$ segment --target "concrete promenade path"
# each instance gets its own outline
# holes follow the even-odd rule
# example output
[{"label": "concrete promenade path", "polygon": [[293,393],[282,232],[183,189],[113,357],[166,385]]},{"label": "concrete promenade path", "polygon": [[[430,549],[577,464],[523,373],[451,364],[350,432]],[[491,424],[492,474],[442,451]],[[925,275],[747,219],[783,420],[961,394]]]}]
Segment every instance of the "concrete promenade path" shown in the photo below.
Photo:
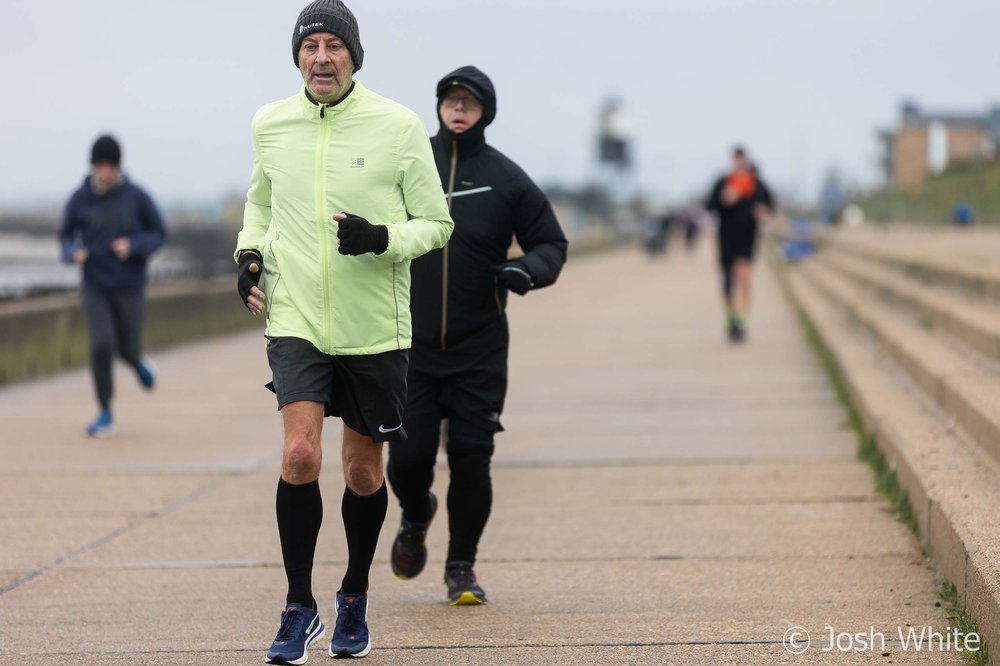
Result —
[{"label": "concrete promenade path", "polygon": [[[631,249],[579,258],[569,263],[559,284],[523,299],[511,296],[511,387],[494,469],[495,503],[476,570],[491,602],[483,607],[448,607],[441,578],[448,531],[444,511],[430,528],[428,569],[417,580],[400,582],[389,571],[388,552],[400,515],[392,501],[373,570],[369,621],[375,646],[367,664],[820,664],[963,663],[956,653],[903,650],[897,628],[948,628],[947,610],[938,604],[940,582],[912,536],[875,492],[870,471],[854,457],[856,441],[816,359],[767,267],[757,267],[757,299],[746,345],[725,344],[713,257],[707,246],[692,257],[677,253],[655,262]],[[157,355],[161,382],[154,394],[143,394],[124,367],[117,370],[118,437],[87,441],[80,431],[93,412],[89,375],[80,371],[0,390],[0,664],[258,664],[277,627],[285,586],[273,511],[281,435],[260,333],[252,333],[187,346]],[[333,598],[347,559],[340,515],[339,422],[328,419],[323,489],[326,505],[314,583],[323,619],[333,626]],[[782,645],[783,635],[796,625],[810,632],[814,644],[804,656],[791,655]],[[875,637],[874,651],[841,637],[841,645],[857,652],[831,651],[828,630]],[[326,663],[329,632],[311,651],[310,663]],[[447,469],[439,466],[436,492],[446,494]]]}]

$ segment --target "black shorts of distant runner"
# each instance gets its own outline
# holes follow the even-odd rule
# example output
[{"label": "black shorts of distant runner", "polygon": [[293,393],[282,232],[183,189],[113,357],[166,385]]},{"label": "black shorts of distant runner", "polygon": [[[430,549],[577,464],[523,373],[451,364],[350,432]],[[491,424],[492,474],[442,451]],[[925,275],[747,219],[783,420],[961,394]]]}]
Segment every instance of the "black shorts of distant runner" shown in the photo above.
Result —
[{"label": "black shorts of distant runner", "polygon": [[721,267],[725,270],[729,270],[737,259],[753,261],[756,251],[758,233],[757,224],[725,225],[719,230],[719,259]]}]

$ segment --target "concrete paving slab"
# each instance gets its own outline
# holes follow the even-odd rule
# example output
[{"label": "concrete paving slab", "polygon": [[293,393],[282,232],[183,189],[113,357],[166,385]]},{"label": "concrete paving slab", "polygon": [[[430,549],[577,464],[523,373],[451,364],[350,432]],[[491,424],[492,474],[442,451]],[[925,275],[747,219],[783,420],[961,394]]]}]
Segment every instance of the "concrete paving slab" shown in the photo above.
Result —
[{"label": "concrete paving slab", "polygon": [[568,647],[552,648],[547,647],[507,648],[498,653],[493,651],[452,649],[446,650],[387,650],[383,663],[429,664],[495,664],[500,662],[513,665],[548,664],[574,666],[585,664],[684,665],[701,664],[744,666],[751,664],[801,664],[838,665],[904,663],[927,664],[957,664],[956,656],[949,654],[905,653],[896,645],[888,645],[889,657],[882,656],[881,652],[869,651],[862,653],[823,652],[821,647],[809,651],[807,655],[793,655],[779,645],[767,643],[738,644],[621,646]]},{"label": "concrete paving slab", "polygon": [[[707,556],[717,557],[815,554],[820,556],[898,554],[898,545],[883,540],[885,505],[871,492],[870,480],[857,473],[851,474],[853,490],[824,476],[828,488],[840,491],[823,496],[804,489],[804,479],[786,488],[799,488],[800,495],[768,496],[760,493],[769,487],[762,479],[775,478],[774,470],[752,472],[753,481],[734,482],[736,471],[718,476],[702,467],[604,468],[496,469],[493,478],[506,492],[496,498],[495,516],[484,537],[483,554],[492,559],[509,560],[635,557],[638,552],[650,557]],[[278,565],[281,556],[274,535],[273,486],[278,471],[268,469],[251,476],[228,479],[203,497],[79,557],[75,566],[143,567],[163,563],[218,562]],[[325,552],[320,561],[346,561],[339,513],[327,510],[321,537]],[[662,489],[686,474],[689,489],[697,476],[718,479],[707,484],[716,494],[693,497],[690,490],[665,497]],[[447,547],[447,521],[437,520],[430,529],[429,546],[432,560],[442,557]],[[614,540],[576,539],[573,535],[588,534],[595,523],[618,525]],[[321,483],[328,502],[338,499],[343,486],[332,468]],[[539,512],[538,506],[547,502],[563,515],[555,525],[550,512]],[[400,517],[395,502],[387,520],[390,534]],[[447,474],[439,474],[436,491],[445,498]],[[387,561],[390,538],[383,539],[377,556]],[[751,500],[740,494],[740,488],[756,488],[757,497]],[[620,488],[617,492],[595,495],[594,486]],[[905,527],[893,524],[890,528],[906,542]],[[724,481],[730,486],[726,495],[719,495]],[[794,474],[784,468],[786,479]]]},{"label": "concrete paving slab", "polygon": [[221,476],[208,474],[183,475],[179,474],[106,474],[91,473],[84,475],[69,473],[8,472],[0,475],[0,517],[13,516],[37,516],[38,512],[73,516],[139,516],[157,511],[163,507],[202,488]]},{"label": "concrete paving slab", "polygon": [[[213,343],[180,348],[157,354],[158,384],[152,393],[143,392],[130,372],[120,365],[115,368],[117,437],[98,441],[84,437],[82,428],[94,415],[89,375],[83,370],[0,389],[0,419],[4,424],[4,436],[0,442],[0,472],[47,471],[53,469],[104,472],[112,471],[243,470],[255,468],[262,459],[277,460],[279,450],[273,444],[280,441],[280,423],[273,412],[275,404],[262,386],[270,376],[259,333],[249,333]],[[243,373],[222,390],[219,381],[238,364]],[[259,409],[261,418],[248,417],[248,409]]]},{"label": "concrete paving slab", "polygon": [[[773,560],[696,560],[629,562],[518,563],[481,563],[481,575],[492,601],[485,607],[450,607],[445,603],[441,581],[429,576],[406,582],[394,580],[386,567],[376,567],[372,582],[369,622],[380,647],[406,647],[554,645],[768,640],[777,642],[791,625],[821,630],[828,625],[852,632],[875,627],[937,624],[941,615],[934,590],[921,583],[929,575],[925,563],[887,557],[842,559],[791,558],[780,560],[782,574],[777,578]],[[280,613],[282,572],[278,569],[187,568],[170,570],[60,571],[6,595],[0,610],[0,637],[6,653],[35,654],[72,646],[81,652],[122,651],[141,644],[144,650],[252,649],[269,643]],[[314,583],[322,612],[328,616],[342,567],[318,566]],[[169,632],[148,632],[151,626],[171,627]],[[62,599],[58,605],[48,602],[55,593]],[[39,645],[39,631],[47,638]]]},{"label": "concrete paving slab", "polygon": [[[547,491],[560,497],[571,497],[587,506],[612,504],[703,503],[715,505],[749,503],[830,501],[839,498],[859,499],[877,497],[871,483],[870,471],[852,460],[824,462],[822,474],[815,474],[815,462],[779,462],[731,463],[721,461],[711,464],[655,464],[646,462],[629,465],[571,465],[565,462],[554,474],[551,467],[513,466],[502,460],[493,465],[497,474],[508,474],[527,487],[547,486]],[[507,493],[496,500],[510,503],[535,504],[535,498],[519,493]],[[594,487],[600,487],[601,493],[594,493]]]},{"label": "concrete paving slab", "polygon": [[[888,657],[877,651],[849,652],[824,652],[822,647],[811,650],[805,655],[793,655],[782,647],[767,643],[752,644],[619,646],[557,647],[514,647],[498,649],[460,648],[435,649],[419,648],[375,649],[366,659],[365,664],[406,664],[412,666],[450,664],[494,665],[500,663],[516,666],[578,666],[582,664],[619,664],[661,666],[703,664],[726,666],[745,666],[749,664],[787,664],[797,666],[809,664],[845,666],[900,663],[934,665],[963,663],[957,654],[934,652],[905,652],[896,644],[888,644]],[[52,666],[65,664],[70,657],[77,664],[111,666],[201,666],[208,664],[223,666],[242,666],[260,663],[260,650],[232,650],[224,652],[132,652],[124,654],[105,653],[86,655],[71,653],[60,655],[32,655],[32,666]],[[326,663],[327,657],[324,648],[310,651],[310,663]],[[21,665],[20,657],[7,659],[0,657],[0,665]]]},{"label": "concrete paving slab", "polygon": [[4,587],[13,582],[22,578],[31,573],[31,570],[25,569],[18,570],[16,569],[7,569],[5,570],[0,570],[0,587]]},{"label": "concrete paving slab", "polygon": [[[908,535],[905,526],[879,524],[887,513],[881,502],[735,506],[654,506],[591,508],[584,513],[568,502],[559,501],[543,514],[536,507],[496,504],[497,513],[481,543],[483,559],[508,561],[597,559],[608,560],[641,556],[650,558],[814,555],[818,557],[917,554],[916,543],[905,546]],[[76,561],[77,566],[144,566],[150,563],[202,561],[280,563],[280,551],[274,541],[274,519],[269,513],[179,512],[141,526],[98,549],[91,550]],[[321,535],[322,561],[347,561],[341,521],[328,514]],[[447,524],[443,521],[432,524],[428,544],[432,562],[443,558],[447,545]],[[387,520],[388,527],[378,552],[379,558],[387,563],[392,534],[399,519],[396,511]],[[610,539],[592,535],[594,525],[612,524],[617,526]],[[884,541],[887,530],[900,541]],[[558,522],[553,522],[553,513],[561,514]]]},{"label": "concrete paving slab", "polygon": [[42,520],[37,515],[29,516],[7,516],[2,519],[4,541],[0,556],[0,567],[15,569],[33,569],[46,566],[85,545],[95,543],[128,523],[127,518],[103,516],[89,516],[83,521],[77,516],[63,516],[55,515]]}]

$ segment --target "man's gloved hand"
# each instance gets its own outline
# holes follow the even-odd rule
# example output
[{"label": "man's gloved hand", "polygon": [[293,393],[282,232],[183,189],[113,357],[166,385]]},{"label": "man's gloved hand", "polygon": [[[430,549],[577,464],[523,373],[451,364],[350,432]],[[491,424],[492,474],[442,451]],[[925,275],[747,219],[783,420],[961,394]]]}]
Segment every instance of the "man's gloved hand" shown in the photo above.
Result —
[{"label": "man's gloved hand", "polygon": [[242,250],[238,259],[238,275],[237,286],[238,292],[244,304],[252,313],[252,310],[248,301],[251,289],[258,286],[263,270],[263,263],[261,255],[256,250]]},{"label": "man's gloved hand", "polygon": [[356,215],[345,213],[334,216],[334,220],[338,221],[337,237],[339,241],[339,253],[343,255],[350,255],[355,256],[367,253],[382,254],[388,248],[388,230],[385,226],[372,224],[366,219]]},{"label": "man's gloved hand", "polygon": [[514,260],[500,265],[497,270],[497,275],[499,283],[511,291],[520,295],[524,295],[531,289],[534,284],[534,280],[530,274],[525,268],[521,262]]}]

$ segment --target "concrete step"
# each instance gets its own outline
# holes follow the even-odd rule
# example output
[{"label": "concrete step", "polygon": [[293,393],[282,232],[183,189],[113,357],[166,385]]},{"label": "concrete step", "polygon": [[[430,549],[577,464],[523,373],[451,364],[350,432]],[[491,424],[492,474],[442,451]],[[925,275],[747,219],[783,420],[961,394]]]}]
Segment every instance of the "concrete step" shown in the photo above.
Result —
[{"label": "concrete step", "polygon": [[836,248],[854,256],[863,257],[905,274],[924,283],[949,289],[973,298],[984,298],[995,302],[1000,301],[1000,269],[991,263],[977,261],[975,257],[950,254],[937,256],[905,246],[897,246],[896,237],[887,234],[882,245],[877,236],[867,235],[855,239],[851,234],[834,231],[823,234],[820,239],[821,246]]},{"label": "concrete step", "polygon": [[917,326],[887,309],[858,286],[843,280],[822,265],[812,262],[801,267],[801,274],[812,282],[819,290],[849,313],[852,318],[871,332],[885,350],[958,425],[986,452],[1000,462],[1000,376],[994,363],[966,353],[956,344],[949,345],[947,340]]},{"label": "concrete step", "polygon": [[[1000,518],[994,509],[1000,499],[1000,465],[951,424],[950,415],[935,402],[885,354],[886,334],[894,331],[893,325],[870,316],[872,307],[832,281],[829,274],[808,265],[779,268],[786,290],[804,318],[810,322],[839,371],[868,435],[874,436],[908,495],[919,525],[920,539],[943,575],[957,586],[963,603],[977,620],[982,636],[994,645],[1000,644]],[[909,338],[897,347],[913,346],[916,341]]]},{"label": "concrete step", "polygon": [[993,359],[1000,360],[1000,308],[991,307],[981,300],[975,301],[959,297],[951,290],[922,283],[900,272],[885,267],[870,259],[851,255],[841,249],[829,248],[819,253],[817,257],[822,264],[865,287],[884,300],[906,308],[925,326],[954,335],[976,351]]}]

